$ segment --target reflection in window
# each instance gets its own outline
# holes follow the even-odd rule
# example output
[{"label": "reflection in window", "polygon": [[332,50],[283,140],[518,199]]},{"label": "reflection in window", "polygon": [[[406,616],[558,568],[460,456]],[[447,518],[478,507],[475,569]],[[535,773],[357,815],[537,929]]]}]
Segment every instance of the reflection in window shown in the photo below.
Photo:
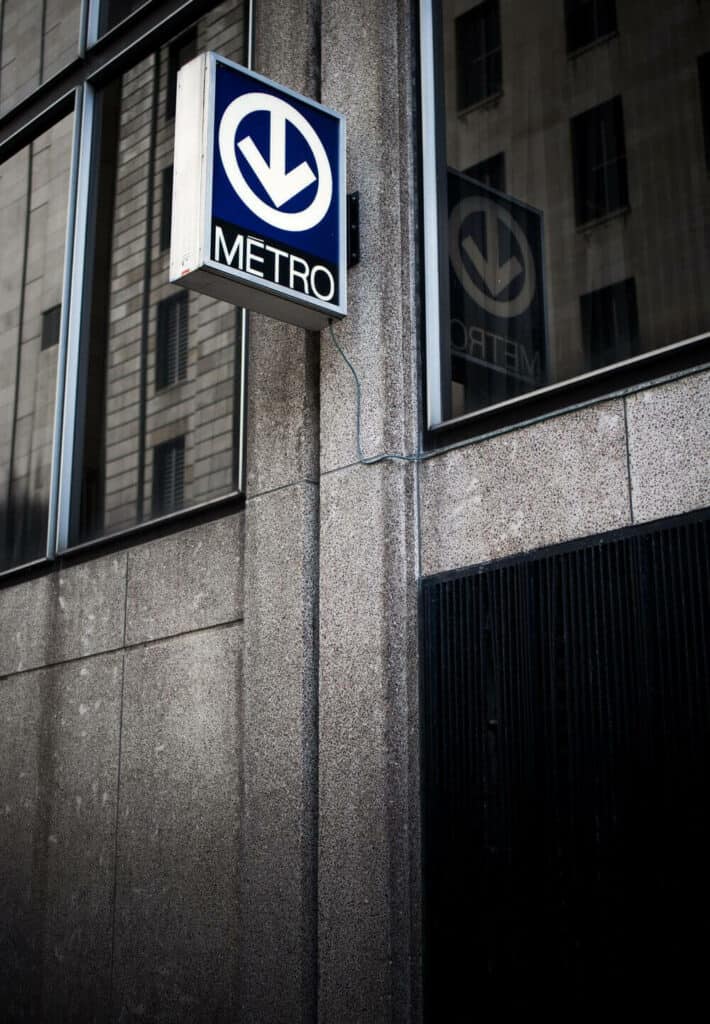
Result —
[{"label": "reflection in window", "polygon": [[152,511],[155,517],[178,511],[184,505],[184,484],[185,440],[182,436],[162,443],[154,448],[154,461]]},{"label": "reflection in window", "polygon": [[168,250],[170,247],[171,231],[171,220],[173,185],[173,166],[172,164],[162,170],[161,208],[160,245],[161,250]]},{"label": "reflection in window", "polygon": [[187,374],[188,338],[188,293],[182,293],[166,298],[160,302],[158,308],[157,350],[156,357],[156,389],[165,388],[185,379]]},{"label": "reflection in window", "polygon": [[59,343],[61,312],[61,305],[57,305],[42,313],[41,345],[41,349],[45,350]]},{"label": "reflection in window", "polygon": [[5,256],[0,263],[0,470],[0,570],[42,556],[46,548],[56,384],[60,310],[62,293],[73,118],[69,115],[0,166],[0,248]]},{"label": "reflection in window", "polygon": [[170,44],[168,54],[168,75],[166,105],[166,117],[169,119],[174,117],[175,111],[177,84],[177,74],[180,68],[197,55],[197,34],[194,28],[179,37]]},{"label": "reflection in window", "polygon": [[[707,333],[710,316],[710,264],[703,213],[707,208],[707,169],[710,164],[710,46],[705,3],[627,4],[621,46],[590,47],[582,61],[568,61],[564,34],[575,26],[574,47],[615,30],[615,5],[512,0],[499,4],[433,1],[436,74],[433,78],[440,144],[435,182],[428,191],[439,227],[438,243],[424,252],[438,252],[439,294],[429,295],[428,310],[439,309],[438,333],[429,331],[432,374],[442,383],[430,406],[432,425],[479,412],[617,363]],[[506,91],[495,104],[475,103],[486,91],[469,67],[493,54],[506,68]]]},{"label": "reflection in window", "polygon": [[474,179],[491,188],[501,192],[505,192],[505,154],[501,152],[464,170],[465,175]]},{"label": "reflection in window", "polygon": [[627,359],[637,354],[639,330],[635,283],[632,278],[580,296],[580,304],[584,345],[589,369],[595,369]]},{"label": "reflection in window", "polygon": [[[81,423],[77,475],[79,499],[74,508],[70,544],[122,530],[179,507],[187,508],[234,492],[238,485],[239,405],[241,374],[241,312],[231,305],[181,290],[168,282],[169,253],[164,243],[169,216],[166,184],[171,173],[174,124],[163,117],[174,69],[171,53],[183,49],[167,44],[97,93],[93,168],[98,169],[90,220],[96,219],[94,244],[85,291],[84,374],[80,386]],[[243,4],[238,0],[227,0],[200,21],[193,36],[200,50],[218,49],[234,60],[243,60]],[[156,480],[179,479],[167,471],[181,459],[180,487],[156,486]],[[162,445],[181,437],[181,455],[160,455]]]},{"label": "reflection in window", "polygon": [[499,14],[497,0],[485,0],[457,18],[455,24],[457,75],[457,104],[459,109],[464,109],[500,92],[502,83],[502,70]]},{"label": "reflection in window", "polygon": [[572,119],[572,140],[574,172],[576,216],[577,224],[584,224],[624,208],[628,205],[628,194],[623,114],[621,97],[617,97]]},{"label": "reflection in window", "polygon": [[700,93],[700,110],[702,122],[706,167],[710,170],[710,53],[706,53],[698,57],[698,73]]},{"label": "reflection in window", "polygon": [[570,53],[586,47],[617,32],[616,0],[565,0],[565,12],[567,43],[567,49]]},{"label": "reflection in window", "polygon": [[146,5],[149,0],[101,0],[100,34],[103,34],[133,13],[141,7]]},{"label": "reflection in window", "polygon": [[0,7],[0,115],[4,113],[28,96],[35,89],[69,64],[78,54],[82,0],[45,0],[44,4],[30,3],[25,0],[4,0]]}]

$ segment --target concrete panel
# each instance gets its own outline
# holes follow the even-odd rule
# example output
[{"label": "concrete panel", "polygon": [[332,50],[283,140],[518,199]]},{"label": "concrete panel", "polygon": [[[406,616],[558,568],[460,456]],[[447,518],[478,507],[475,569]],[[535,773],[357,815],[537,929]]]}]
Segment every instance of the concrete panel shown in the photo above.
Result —
[{"label": "concrete panel", "polygon": [[[253,314],[250,318],[249,340],[248,387],[247,494],[256,495],[299,481],[316,479],[318,463],[318,419],[317,390],[319,352],[318,335]],[[255,69],[280,83],[319,100],[319,4],[312,0],[302,3],[291,0],[262,0],[255,7]]]},{"label": "concrete panel", "polygon": [[630,508],[623,404],[621,400],[605,403],[562,416],[455,451],[422,464],[420,472],[421,514],[421,554],[423,575],[483,562],[630,524]]},{"label": "concrete panel", "polygon": [[0,997],[3,1020],[105,1020],[109,1017],[114,845],[117,788],[122,656],[111,654],[5,679],[0,685],[0,865]]},{"label": "concrete panel", "polygon": [[[419,300],[414,291],[416,246],[413,234],[418,202],[414,193],[417,161],[412,130],[412,31],[414,24],[410,5],[369,0],[355,4],[345,0],[335,0],[323,5],[322,52],[322,101],[347,115],[347,190],[360,192],[360,263],[348,272],[349,316],[334,328],[339,342],[350,358],[362,382],[362,447],[366,453],[414,451],[416,434],[414,406],[418,388],[414,375],[419,347],[413,317]],[[355,435],[355,394],[351,375],[325,328],[321,336],[321,465],[324,472],[356,461]]]},{"label": "concrete panel", "polygon": [[236,842],[238,803],[238,714],[241,634],[239,625],[156,643],[126,654],[119,814],[113,1002],[116,1020],[233,1022],[236,1017],[233,993],[236,905]]},{"label": "concrete panel", "polygon": [[686,512],[710,505],[710,374],[702,373],[638,393],[627,398],[627,419],[632,501],[635,521],[645,521]]},{"label": "concrete panel", "polygon": [[321,495],[321,537],[319,759],[319,934],[320,976],[319,1019],[330,1024],[417,1020],[418,975],[418,845],[416,629],[415,575],[412,512],[414,467],[392,464],[350,469],[323,477]]},{"label": "concrete panel", "polygon": [[318,368],[318,338],[309,332],[253,314],[250,318],[247,459],[247,495],[254,496],[304,480],[316,480],[318,471],[317,423],[318,413],[315,399]]},{"label": "concrete panel", "polygon": [[250,938],[239,947],[239,1019],[289,1024],[314,1020],[316,988],[315,908],[316,904],[315,854],[317,693],[315,676],[316,650],[314,623],[317,610],[315,583],[317,568],[317,488],[306,483],[248,501],[246,513],[243,721],[243,793],[239,854],[239,934]]},{"label": "concrete panel", "polygon": [[242,618],[242,575],[243,513],[238,514],[187,529],[177,534],[146,543],[129,551],[128,558],[126,620],[126,638],[128,643],[146,641],[207,627]]},{"label": "concrete panel", "polygon": [[119,553],[72,566],[36,579],[20,583],[0,590],[0,621],[3,625],[3,640],[0,646],[0,676],[121,647],[123,640],[125,597],[126,553]]}]

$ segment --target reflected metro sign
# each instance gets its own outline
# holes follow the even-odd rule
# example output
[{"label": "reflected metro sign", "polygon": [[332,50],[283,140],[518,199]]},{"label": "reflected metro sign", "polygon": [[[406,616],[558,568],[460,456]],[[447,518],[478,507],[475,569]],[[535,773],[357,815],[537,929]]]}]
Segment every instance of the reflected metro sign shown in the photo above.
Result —
[{"label": "reflected metro sign", "polygon": [[178,72],[170,265],[171,282],[312,330],[346,314],[345,125],[344,117],[215,54],[207,52],[187,64]]}]

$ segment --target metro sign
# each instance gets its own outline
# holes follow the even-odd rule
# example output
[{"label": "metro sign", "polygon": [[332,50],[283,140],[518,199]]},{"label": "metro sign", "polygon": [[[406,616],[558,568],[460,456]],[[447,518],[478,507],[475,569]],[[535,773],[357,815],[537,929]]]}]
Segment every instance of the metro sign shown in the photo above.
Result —
[{"label": "metro sign", "polygon": [[346,314],[345,123],[341,115],[210,52],[196,58],[179,70],[177,90],[170,274],[172,282],[309,329],[320,329],[332,318],[342,318]]}]

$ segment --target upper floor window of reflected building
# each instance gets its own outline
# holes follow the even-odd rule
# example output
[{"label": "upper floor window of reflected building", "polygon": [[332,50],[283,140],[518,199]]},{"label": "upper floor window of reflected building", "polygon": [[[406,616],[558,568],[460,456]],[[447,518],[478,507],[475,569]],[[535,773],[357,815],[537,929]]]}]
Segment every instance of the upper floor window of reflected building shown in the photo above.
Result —
[{"label": "upper floor window of reflected building", "polygon": [[702,126],[706,166],[710,171],[710,53],[705,53],[698,57],[698,73],[700,96]]},{"label": "upper floor window of reflected building", "polygon": [[[582,62],[570,62],[567,55],[617,31],[616,3],[530,0],[467,4],[461,0],[420,0],[422,43],[422,89],[426,372],[428,444],[437,445],[435,432],[443,428],[475,433],[572,400],[573,395],[606,394],[614,382],[643,382],[665,365],[671,371],[696,366],[710,340],[710,294],[705,285],[710,267],[701,214],[707,207],[706,143],[708,138],[710,26],[704,4],[678,0],[660,4],[624,4],[619,47],[591,47]],[[501,98],[495,103],[479,102],[497,89]],[[505,91],[500,93],[502,64],[506,67]]]},{"label": "upper floor window of reflected building", "polygon": [[579,115],[572,119],[572,140],[576,219],[580,225],[626,208],[628,204],[628,190],[622,100],[619,96]]},{"label": "upper floor window of reflected building", "polygon": [[616,0],[565,0],[565,13],[567,48],[569,54],[587,47],[598,41],[607,38],[617,31]]},{"label": "upper floor window of reflected building", "polygon": [[637,354],[638,334],[638,318],[635,283],[634,279],[628,279],[580,296],[580,307],[584,345],[589,369],[597,369],[615,361],[627,359]]},{"label": "upper floor window of reflected building", "polygon": [[500,192],[505,192],[505,156],[502,152],[496,154],[465,169],[464,174]]},{"label": "upper floor window of reflected building", "polygon": [[455,31],[457,78],[457,105],[459,109],[465,109],[500,92],[502,85],[502,63],[499,12],[497,0],[484,0],[455,19]]}]

